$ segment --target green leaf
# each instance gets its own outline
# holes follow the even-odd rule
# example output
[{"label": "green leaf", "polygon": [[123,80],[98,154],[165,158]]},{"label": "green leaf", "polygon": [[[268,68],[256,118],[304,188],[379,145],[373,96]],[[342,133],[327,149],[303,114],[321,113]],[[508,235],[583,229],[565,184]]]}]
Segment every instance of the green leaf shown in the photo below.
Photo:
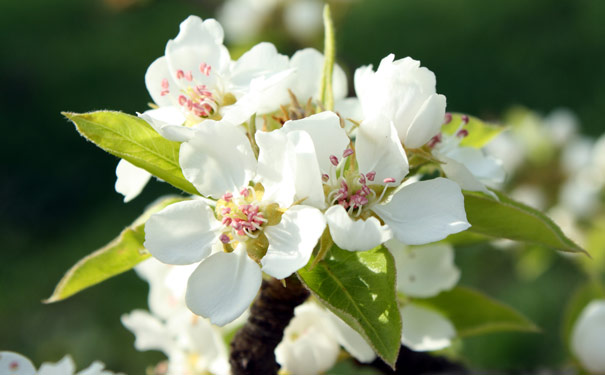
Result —
[{"label": "green leaf", "polygon": [[385,248],[381,247],[365,252],[350,252],[333,245],[325,259],[312,268],[313,260],[304,268],[298,271],[299,278],[323,304],[364,337],[370,344],[379,356],[387,363],[394,367],[399,352],[401,335],[401,319],[396,299],[395,282],[395,270],[394,261],[391,255]]},{"label": "green leaf", "polygon": [[[475,117],[469,116],[469,122],[463,127],[468,131],[468,135],[461,141],[460,146],[469,147],[480,148],[484,146],[492,140],[496,136],[506,129],[506,127],[487,123]],[[452,116],[452,120],[447,124],[442,127],[442,133],[450,135],[454,133],[459,129],[462,122],[462,118],[463,114],[453,113]]]},{"label": "green leaf", "polygon": [[457,287],[449,291],[443,292],[433,298],[413,300],[414,302],[434,309],[445,315],[455,326],[458,336],[463,337],[501,331],[513,331],[536,332],[540,331],[531,321],[512,308],[477,291],[463,287]]},{"label": "green leaf", "polygon": [[325,4],[323,12],[323,19],[325,32],[324,41],[324,63],[323,72],[321,80],[320,93],[320,99],[326,110],[334,110],[333,81],[333,73],[335,58],[335,39],[334,26],[329,5]]},{"label": "green leaf", "polygon": [[195,195],[200,195],[193,185],[183,177],[179,162],[179,153],[180,143],[168,140],[159,135],[147,122],[137,117],[120,112],[106,111],[98,111],[82,114],[62,112],[66,117],[74,123],[79,133],[88,140],[94,143],[99,147],[113,155],[126,160],[136,166],[144,169],[155,176],[188,193]]},{"label": "green leaf", "polygon": [[493,198],[481,193],[464,191],[465,207],[467,218],[472,225],[468,230],[472,232],[498,238],[503,238],[550,247],[561,251],[572,252],[586,252],[566,236],[554,222],[544,214],[530,207],[509,198],[500,192],[493,190],[499,200]]},{"label": "green leaf", "polygon": [[171,197],[162,200],[148,208],[133,224],[122,231],[118,237],[105,246],[93,252],[79,261],[67,271],[56,287],[52,295],[43,302],[48,303],[60,301],[69,297],[87,288],[119,274],[129,270],[142,261],[150,257],[143,245],[145,238],[144,227],[145,223],[150,216],[171,204],[185,200],[182,198]]}]

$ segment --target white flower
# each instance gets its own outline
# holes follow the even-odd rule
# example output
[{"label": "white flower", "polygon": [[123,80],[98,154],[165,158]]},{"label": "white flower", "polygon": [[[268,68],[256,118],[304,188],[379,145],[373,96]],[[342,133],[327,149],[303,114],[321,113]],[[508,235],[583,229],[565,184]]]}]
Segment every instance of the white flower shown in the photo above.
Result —
[{"label": "white flower", "polygon": [[276,360],[287,373],[294,375],[316,375],[324,372],[333,367],[337,360],[341,345],[355,358],[361,362],[367,363],[373,361],[377,356],[364,339],[355,331],[331,312],[323,309],[313,302],[307,302],[295,308],[295,315],[286,328],[281,342],[275,349]]},{"label": "white flower", "polygon": [[180,24],[180,31],[176,38],[167,42],[165,55],[154,61],[148,69],[145,78],[147,88],[155,103],[159,108],[146,111],[140,116],[148,122],[163,136],[171,140],[182,142],[192,135],[191,127],[208,118],[225,118],[228,122],[238,125],[246,120],[254,113],[266,113],[278,109],[280,104],[288,103],[287,89],[290,73],[288,57],[278,53],[271,43],[260,43],[242,55],[238,61],[232,63],[229,53],[223,43],[223,30],[219,23],[212,19],[202,20],[195,16],[190,16]]},{"label": "white flower", "polygon": [[395,240],[385,243],[394,258],[397,272],[397,290],[413,300],[400,308],[402,319],[402,343],[411,349],[417,351],[431,351],[443,349],[451,344],[451,340],[457,335],[452,323],[443,314],[413,302],[417,298],[426,298],[436,296],[441,292],[452,289],[459,280],[460,272],[454,263],[454,252],[451,245],[442,243],[413,247],[409,247]]},{"label": "white flower", "polygon": [[116,168],[116,175],[117,177],[115,185],[115,191],[125,196],[124,197],[124,203],[127,203],[138,196],[146,185],[151,177],[151,174],[145,170],[135,166],[123,159],[121,159]]},{"label": "white flower", "polygon": [[72,358],[67,354],[63,359],[56,363],[50,363],[46,362],[42,364],[37,372],[31,361],[22,355],[12,352],[4,351],[0,353],[0,374],[13,375],[101,375],[114,375],[112,371],[104,370],[104,366],[101,362],[95,361],[87,368],[75,374],[75,365]]},{"label": "white flower", "polygon": [[[238,128],[208,119],[191,139],[181,145],[180,162],[185,177],[204,195],[217,200],[214,209],[204,200],[194,200],[176,203],[151,216],[145,227],[146,238],[145,247],[160,261],[170,264],[190,264],[201,262],[189,278],[185,302],[194,313],[209,318],[213,324],[223,325],[238,317],[251,303],[260,287],[262,271],[278,279],[284,279],[305,265],[325,227],[325,219],[318,209],[302,205],[293,205],[297,182],[305,176],[272,181],[270,174],[276,170],[270,163],[279,164],[280,160],[260,159],[257,173],[257,162],[247,138]],[[222,243],[225,251],[210,253],[215,243]],[[259,185],[249,186],[254,176],[263,182],[264,192]],[[298,145],[302,148],[312,142],[302,139]],[[263,145],[259,142],[261,156],[266,152]]]},{"label": "white flower", "polygon": [[[487,185],[493,187],[503,183],[505,178],[505,173],[499,160],[485,154],[484,150],[471,147],[466,147],[460,146],[461,141],[470,134],[464,126],[468,123],[468,118],[463,116],[462,121],[458,129],[451,135],[445,134],[440,132],[431,139],[429,145],[432,149],[433,154],[442,161],[441,167],[447,177],[459,184],[462,189],[472,191],[479,191],[496,197],[494,193],[487,189]],[[446,119],[451,120],[451,116],[446,116]]]},{"label": "white flower", "polygon": [[605,300],[592,300],[584,309],[581,313],[572,331],[571,342],[571,348],[573,353],[578,359],[583,367],[591,373],[596,374],[601,374],[605,373],[605,356],[603,355],[605,346]]},{"label": "white flower", "polygon": [[420,62],[408,57],[394,61],[394,55],[390,54],[382,60],[376,72],[374,72],[371,65],[358,68],[355,73],[355,90],[360,102],[363,112],[364,119],[370,119],[381,116],[392,122],[402,143],[408,148],[418,148],[426,143],[439,132],[445,114],[446,98],[442,95],[436,93],[436,79],[434,74],[425,67],[420,67]]},{"label": "white flower", "polygon": [[[325,214],[333,241],[341,248],[354,251],[369,250],[394,237],[407,244],[422,244],[436,241],[468,228],[460,188],[453,182],[442,178],[400,185],[408,170],[408,162],[393,125],[384,119],[363,122],[358,130],[354,152],[350,145],[350,141],[340,123],[338,116],[331,112],[323,112],[304,119],[286,122],[281,129],[268,133],[256,134],[259,145],[275,145],[271,148],[265,147],[267,153],[258,159],[281,160],[275,167],[270,177],[267,173],[262,181],[277,181],[293,179],[290,175],[305,177],[295,179],[297,186],[297,199],[305,199],[305,203],[326,210]],[[285,145],[288,139],[302,137],[301,133],[307,133],[312,142],[306,153],[296,153],[297,159],[283,158],[284,149],[278,145]],[[356,161],[349,160],[356,153]]]}]

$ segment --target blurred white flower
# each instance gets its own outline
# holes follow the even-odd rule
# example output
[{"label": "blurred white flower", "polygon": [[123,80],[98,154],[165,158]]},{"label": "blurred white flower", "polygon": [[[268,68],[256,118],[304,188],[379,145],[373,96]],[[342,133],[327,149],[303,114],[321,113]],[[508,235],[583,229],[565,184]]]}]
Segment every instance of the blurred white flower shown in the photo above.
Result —
[{"label": "blurred white flower", "polygon": [[593,300],[582,311],[573,328],[571,338],[571,350],[580,362],[582,366],[592,374],[605,374],[605,300]]},{"label": "blurred white flower", "polygon": [[115,373],[104,369],[105,365],[95,360],[90,366],[83,370],[75,373],[75,365],[71,356],[67,355],[57,363],[44,362],[36,372],[34,365],[30,360],[23,356],[13,352],[4,351],[0,353],[0,374],[5,375],[113,375]]}]

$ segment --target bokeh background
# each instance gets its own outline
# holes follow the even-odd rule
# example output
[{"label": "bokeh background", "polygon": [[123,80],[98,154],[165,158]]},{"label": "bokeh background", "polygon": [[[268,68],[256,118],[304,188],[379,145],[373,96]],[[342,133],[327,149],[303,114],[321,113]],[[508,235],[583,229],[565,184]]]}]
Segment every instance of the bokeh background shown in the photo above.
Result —
[{"label": "bokeh background", "polygon": [[[59,360],[65,353],[71,353],[80,368],[99,358],[111,369],[135,375],[163,357],[158,353],[135,351],[132,334],[120,325],[120,314],[147,306],[147,285],[131,271],[52,306],[43,304],[65,271],[79,259],[113,238],[160,194],[175,192],[168,186],[154,180],[136,200],[125,205],[113,188],[117,159],[83,140],[59,112],[64,111],[82,112],[100,109],[115,109],[130,113],[146,110],[149,99],[143,79],[147,66],[163,53],[166,40],[176,37],[179,23],[192,13],[207,19],[216,15],[222,1],[182,0],[31,0],[26,2],[0,1],[0,117],[2,126],[0,212],[0,349],[21,352],[37,363]],[[448,109],[498,120],[511,106],[520,105],[545,113],[563,105],[577,114],[587,135],[604,133],[605,83],[605,2],[598,0],[517,0],[497,1],[471,0],[404,0],[340,1],[333,4],[337,25],[338,61],[350,75],[358,65],[376,64],[389,53],[417,58],[437,75],[437,91],[447,96]],[[461,284],[474,286],[520,310],[544,329],[541,334],[495,334],[464,340],[459,346],[471,367],[483,369],[520,369],[559,368],[565,364],[566,349],[560,335],[564,306],[583,276],[563,258],[556,258],[548,270],[529,282],[516,276],[512,254],[482,246],[475,246],[458,250],[456,261],[463,271]],[[260,40],[272,41],[284,55],[307,45],[322,49],[321,34],[297,39],[284,32],[284,21],[278,8],[265,19],[259,36],[232,42],[234,56]],[[243,24],[256,21],[241,13],[239,21]]]}]

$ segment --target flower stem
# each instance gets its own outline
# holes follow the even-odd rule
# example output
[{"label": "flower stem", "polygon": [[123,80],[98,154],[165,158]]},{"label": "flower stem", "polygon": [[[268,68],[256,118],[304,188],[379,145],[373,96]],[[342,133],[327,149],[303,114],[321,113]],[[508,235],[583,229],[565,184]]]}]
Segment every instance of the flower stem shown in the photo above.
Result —
[{"label": "flower stem", "polygon": [[250,375],[255,374],[276,375],[279,369],[274,353],[275,348],[282,339],[284,330],[293,316],[295,307],[304,302],[309,297],[309,292],[294,275],[285,280],[285,287],[280,280],[272,278],[268,280],[263,280],[260,292],[250,310],[250,315],[247,322],[238,332],[231,343],[231,349],[230,362],[233,375]]}]

